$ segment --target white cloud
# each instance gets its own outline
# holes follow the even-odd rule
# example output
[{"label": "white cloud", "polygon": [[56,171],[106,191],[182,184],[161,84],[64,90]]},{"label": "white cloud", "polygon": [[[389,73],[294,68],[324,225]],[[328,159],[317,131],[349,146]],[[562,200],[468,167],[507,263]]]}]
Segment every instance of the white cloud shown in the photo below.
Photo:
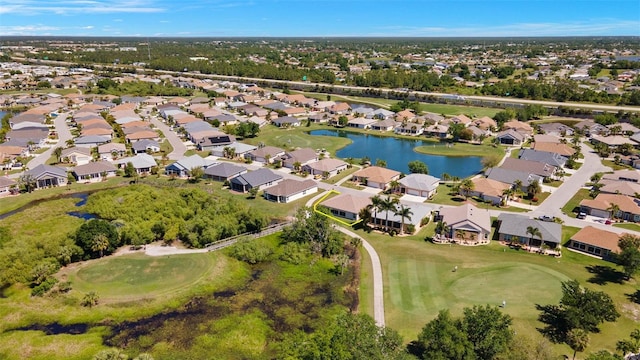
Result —
[{"label": "white cloud", "polygon": [[42,25],[21,25],[19,26],[0,26],[0,35],[8,36],[13,35],[36,35],[51,34],[51,32],[56,32],[61,30],[61,28],[52,26]]},{"label": "white cloud", "polygon": [[45,3],[41,1],[29,0],[3,0],[3,4],[0,7],[0,14],[38,15],[45,13],[52,13],[60,15],[75,14],[98,13],[152,13],[165,11],[167,9],[158,5],[157,1],[151,0],[68,0],[49,0]]}]

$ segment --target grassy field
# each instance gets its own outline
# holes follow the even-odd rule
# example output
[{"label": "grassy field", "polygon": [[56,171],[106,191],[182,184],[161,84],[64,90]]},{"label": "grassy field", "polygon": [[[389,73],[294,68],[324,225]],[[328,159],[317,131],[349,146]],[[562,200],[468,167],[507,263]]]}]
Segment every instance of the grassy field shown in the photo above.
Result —
[{"label": "grassy field", "polygon": [[577,216],[577,212],[574,212],[574,209],[578,208],[580,202],[584,199],[590,198],[589,194],[589,190],[585,189],[580,189],[565,205],[562,209],[563,213],[569,216],[574,218]]},{"label": "grassy field", "polygon": [[[399,331],[407,342],[415,338],[422,327],[436,316],[439,309],[450,309],[454,315],[460,315],[463,308],[475,305],[489,304],[499,306],[504,300],[508,306],[502,310],[514,318],[514,331],[540,337],[536,329],[542,325],[537,321],[538,312],[535,308],[536,304],[556,304],[561,297],[560,282],[570,279],[577,279],[584,285],[594,289],[606,291],[614,299],[622,316],[615,324],[604,324],[601,334],[592,334],[589,351],[603,348],[614,349],[616,341],[628,335],[637,323],[640,306],[629,301],[627,296],[635,291],[635,283],[603,282],[598,272],[589,272],[596,266],[610,268],[612,264],[565,250],[561,259],[509,249],[494,242],[490,246],[474,247],[439,245],[423,242],[422,237],[392,238],[381,234],[361,232],[362,236],[374,245],[382,261],[385,285],[385,308],[387,325]],[[562,233],[566,238],[579,229],[568,228]],[[557,344],[556,350],[569,354],[569,348]],[[452,271],[458,265],[458,271]]]},{"label": "grassy field", "polygon": [[495,155],[502,157],[505,153],[505,149],[500,147],[494,147],[490,145],[479,145],[463,143],[453,143],[452,146],[436,145],[419,146],[414,149],[416,152],[433,155],[448,156],[477,156],[482,157]]},{"label": "grassy field", "polygon": [[308,131],[320,129],[326,129],[327,127],[323,125],[312,124],[308,127],[303,125],[303,126],[285,129],[282,129],[272,125],[268,125],[262,128],[258,136],[254,138],[247,138],[245,142],[255,145],[261,143],[282,148],[287,150],[299,147],[304,148],[320,149],[324,148],[332,154],[335,154],[337,150],[350,144],[351,140],[345,138],[330,136],[314,136],[307,134]]},{"label": "grassy field", "polygon": [[138,300],[148,298],[156,298],[163,295],[175,294],[194,285],[212,273],[220,273],[222,263],[214,261],[214,256],[208,253],[198,254],[175,255],[159,257],[150,257],[141,253],[122,256],[105,258],[81,263],[67,268],[60,274],[60,278],[66,278],[74,284],[75,290],[85,293],[91,291],[96,291],[105,302],[114,302],[126,300]]},{"label": "grassy field", "polygon": [[629,230],[636,231],[640,231],[640,225],[633,223],[622,223],[618,224],[613,224],[613,226]]}]

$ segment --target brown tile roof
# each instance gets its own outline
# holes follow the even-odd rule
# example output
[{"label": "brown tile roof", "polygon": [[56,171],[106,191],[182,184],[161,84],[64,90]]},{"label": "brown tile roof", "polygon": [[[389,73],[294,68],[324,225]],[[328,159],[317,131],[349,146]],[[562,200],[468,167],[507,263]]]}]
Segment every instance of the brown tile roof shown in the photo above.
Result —
[{"label": "brown tile roof", "polygon": [[348,212],[358,214],[360,210],[370,205],[371,205],[371,199],[367,197],[361,196],[356,196],[349,194],[342,194],[335,197],[328,199],[321,203],[321,205],[331,208]]},{"label": "brown tile roof", "polygon": [[149,130],[151,131],[142,131],[126,135],[126,138],[130,140],[147,139],[154,139],[159,137],[157,133],[154,131]]},{"label": "brown tile roof", "polygon": [[600,193],[594,200],[588,199],[582,200],[580,203],[581,206],[585,206],[593,209],[606,210],[613,204],[618,205],[620,211],[629,213],[634,214],[640,214],[640,208],[633,198],[625,195],[613,194],[606,194]]},{"label": "brown tile roof", "polygon": [[366,178],[372,181],[380,183],[387,183],[391,181],[395,177],[399,176],[401,173],[397,171],[381,167],[375,166],[371,166],[362,169],[354,173],[353,176],[359,177]]},{"label": "brown tile roof", "polygon": [[571,237],[571,239],[585,244],[607,249],[613,252],[617,253],[621,250],[618,245],[620,237],[617,233],[599,229],[591,226],[586,226]]},{"label": "brown tile roof", "polygon": [[533,149],[538,151],[542,151],[556,153],[565,156],[570,156],[574,154],[575,150],[570,146],[566,144],[559,143],[543,142],[533,142]]},{"label": "brown tile roof", "polygon": [[502,196],[504,190],[509,188],[512,186],[492,179],[482,178],[475,178],[471,181],[474,183],[474,192],[478,192],[486,195],[500,197]]}]

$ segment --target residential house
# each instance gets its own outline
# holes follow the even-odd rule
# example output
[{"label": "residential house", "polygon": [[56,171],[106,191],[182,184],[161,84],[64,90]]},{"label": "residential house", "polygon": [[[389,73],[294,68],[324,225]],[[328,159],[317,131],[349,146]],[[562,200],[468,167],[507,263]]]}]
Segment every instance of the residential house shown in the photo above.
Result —
[{"label": "residential house", "polygon": [[204,172],[206,178],[211,179],[215,181],[228,181],[237,176],[247,173],[247,169],[242,166],[226,162],[220,162],[220,163],[207,167]]},{"label": "residential house", "polygon": [[141,175],[145,175],[150,173],[153,167],[157,166],[157,162],[151,155],[144,153],[139,153],[132,157],[121,158],[112,162],[120,168],[124,168],[128,163],[131,163],[137,173]]},{"label": "residential house", "polygon": [[283,180],[282,176],[266,168],[262,168],[257,170],[240,175],[235,177],[230,180],[231,189],[240,192],[247,192],[253,188],[260,190],[276,185]]},{"label": "residential house", "polygon": [[333,114],[344,114],[350,111],[351,110],[351,106],[347,103],[341,102],[339,102],[334,104],[328,108],[328,111]]},{"label": "residential house", "polygon": [[425,128],[424,132],[426,136],[434,137],[442,139],[447,138],[449,135],[449,126],[442,124],[433,124],[435,125],[430,125]]},{"label": "residential house", "polygon": [[[218,145],[211,148],[211,155],[221,157],[245,158],[248,153],[257,149],[258,147],[251,145],[235,141],[230,144],[226,145]],[[229,155],[232,151],[233,156]]]},{"label": "residential house", "polygon": [[112,164],[106,161],[100,161],[96,162],[91,162],[87,164],[77,166],[72,169],[72,173],[78,182],[92,183],[101,181],[106,180],[106,178],[112,177],[116,175],[116,167]]},{"label": "residential house", "polygon": [[537,151],[542,151],[554,153],[562,156],[569,157],[573,155],[577,151],[570,146],[566,144],[550,142],[533,142],[533,149]]},{"label": "residential house", "polygon": [[561,123],[542,123],[538,125],[538,129],[544,134],[550,135],[558,137],[573,136],[574,130],[570,127]]},{"label": "residential house", "polygon": [[619,170],[610,174],[606,172],[601,179],[606,180],[627,181],[628,182],[640,183],[640,172],[635,170]]},{"label": "residential house", "polygon": [[125,134],[126,141],[132,144],[138,141],[145,140],[152,140],[158,142],[160,138],[159,134],[155,131],[151,130],[142,130],[126,135]]},{"label": "residential house", "polygon": [[271,164],[276,160],[280,159],[281,157],[285,155],[285,150],[276,147],[270,146],[264,146],[256,149],[248,153],[245,157],[253,161]]},{"label": "residential house", "polygon": [[67,184],[67,174],[66,169],[59,167],[42,164],[25,172],[24,175],[31,176],[35,179],[36,183],[36,188],[45,188],[58,186],[62,186]]},{"label": "residential house", "polygon": [[590,138],[590,142],[595,145],[601,143],[607,145],[608,149],[614,150],[623,145],[628,144],[632,146],[638,145],[637,143],[629,138],[629,137],[618,135],[604,136],[594,135]]},{"label": "residential house", "polygon": [[174,174],[180,177],[188,177],[192,169],[199,168],[205,170],[210,166],[215,164],[215,161],[207,158],[203,158],[196,154],[183,158],[169,165],[165,169],[165,173],[168,175]]},{"label": "residential house", "polygon": [[394,128],[394,132],[397,134],[407,135],[414,136],[418,136],[423,134],[424,130],[423,126],[420,124],[413,123],[409,122],[411,123],[398,123],[398,125]]},{"label": "residential house", "polygon": [[581,252],[607,260],[615,260],[615,255],[620,252],[619,243],[620,235],[616,233],[604,230],[602,230],[592,226],[586,226],[573,235],[568,243],[567,248]]},{"label": "residential house", "polygon": [[397,171],[381,167],[375,166],[370,166],[355,172],[352,176],[352,180],[363,184],[370,187],[382,189],[386,189],[392,181],[397,180],[400,178],[401,173]]},{"label": "residential house", "polygon": [[309,163],[303,166],[302,165],[302,170],[314,176],[321,176],[326,179],[334,176],[338,174],[348,168],[348,164],[342,160],[330,158],[325,158],[318,161]]},{"label": "residential house", "polygon": [[[431,206],[423,204],[412,203],[412,204],[404,206],[410,209],[411,213],[410,217],[404,217],[404,219],[393,210],[385,210],[372,213],[371,222],[378,227],[382,227],[399,232],[411,234],[413,232],[418,231],[421,227],[425,218],[430,218],[433,209]],[[403,223],[405,224],[401,231],[401,228]]]},{"label": "residential house", "polygon": [[389,118],[389,119],[380,120],[370,125],[372,130],[383,131],[390,131],[394,129],[397,125],[397,124],[394,120]]},{"label": "residential house", "polygon": [[626,181],[610,180],[606,180],[604,179],[600,181],[601,186],[598,192],[602,193],[615,194],[620,194],[629,196],[634,197],[640,197],[640,184],[635,182]]},{"label": "residential house", "polygon": [[523,172],[528,172],[540,176],[544,179],[549,179],[554,175],[557,168],[554,166],[545,163],[528,160],[519,159],[507,157],[504,161],[500,167],[501,168],[509,170],[513,170]]},{"label": "residential house", "polygon": [[321,205],[326,208],[335,216],[354,221],[360,220],[359,214],[361,210],[371,205],[371,198],[364,196],[359,196],[345,193],[328,199],[322,202]]},{"label": "residential house", "polygon": [[127,152],[126,145],[121,143],[107,143],[98,146],[98,154],[102,160],[107,160],[111,161],[125,156]]},{"label": "residential house", "polygon": [[93,135],[91,136],[84,136],[78,137],[74,139],[74,144],[78,147],[84,147],[93,148],[111,141],[110,137]]},{"label": "residential house", "polygon": [[554,166],[558,168],[563,168],[568,160],[568,157],[563,156],[556,153],[544,151],[540,151],[531,149],[522,149],[519,153],[519,159],[526,160],[534,161],[547,164]]},{"label": "residential house", "polygon": [[16,193],[17,195],[18,191],[18,184],[16,181],[5,176],[0,176],[0,198],[6,196]]},{"label": "residential house", "polygon": [[496,129],[497,127],[497,123],[492,118],[485,116],[480,118],[473,121],[473,124],[479,128],[486,131],[489,130]]},{"label": "residential house", "polygon": [[158,142],[154,140],[148,139],[143,139],[141,140],[136,142],[132,144],[132,149],[133,153],[137,154],[138,153],[144,153],[148,152],[155,153],[160,152],[160,146]]},{"label": "residential house", "polygon": [[[636,222],[640,221],[640,200],[625,195],[617,194],[610,194],[600,193],[593,199],[585,199],[580,202],[580,211],[593,216],[604,218],[613,218],[613,217],[627,221]],[[612,205],[617,205],[618,209],[617,213],[612,215]]]},{"label": "residential house", "polygon": [[405,194],[417,196],[425,198],[431,198],[436,194],[440,179],[426,174],[410,174],[398,180],[399,186],[398,190],[401,194]]},{"label": "residential house", "polygon": [[300,126],[301,122],[300,123],[300,119],[290,116],[285,116],[283,117],[279,117],[275,119],[272,120],[272,122],[275,126],[280,127],[287,127]]},{"label": "residential house", "polygon": [[285,153],[285,155],[281,157],[282,162],[282,166],[291,169],[295,169],[297,164],[301,168],[306,165],[318,161],[318,154],[313,149],[307,148],[299,149]]},{"label": "residential house", "polygon": [[307,179],[302,181],[290,179],[284,179],[284,180],[275,185],[265,189],[263,195],[265,199],[280,203],[288,203],[299,199],[307,195],[315,193],[318,191],[318,186],[315,181]]},{"label": "residential house", "polygon": [[93,160],[93,156],[92,152],[89,148],[75,147],[63,149],[61,155],[61,159],[65,162],[72,163],[76,165],[83,165],[87,164]]},{"label": "residential house", "polygon": [[510,189],[511,185],[492,179],[479,177],[472,179],[474,185],[473,188],[468,195],[474,197],[478,197],[484,201],[497,206],[501,205],[506,199],[505,190]]},{"label": "residential house", "polygon": [[521,133],[517,131],[512,129],[508,129],[498,133],[496,136],[497,141],[502,145],[519,146],[523,144],[526,140],[526,136]]},{"label": "residential house", "polygon": [[586,120],[574,125],[574,128],[582,132],[588,137],[595,135],[605,135],[609,133],[609,129],[606,126],[596,123],[592,120]]},{"label": "residential house", "polygon": [[200,151],[210,151],[214,148],[220,146],[228,146],[232,144],[236,141],[235,137],[219,131],[207,132],[207,136],[200,138],[197,143],[197,146]]},{"label": "residential house", "polygon": [[462,205],[463,206],[443,208],[439,210],[437,218],[447,226],[445,237],[449,239],[456,239],[460,242],[471,243],[489,243],[489,236],[491,232],[491,221],[488,209],[480,209],[469,203]]},{"label": "residential house", "polygon": [[487,178],[511,185],[515,183],[518,179],[522,182],[522,186],[521,191],[526,192],[528,187],[530,183],[535,182],[539,182],[542,186],[542,177],[531,173],[527,171],[519,171],[493,167],[485,171],[485,174]]},{"label": "residential house", "polygon": [[511,120],[513,121],[506,122],[503,124],[502,129],[505,130],[512,130],[516,131],[526,137],[532,136],[533,134],[533,128],[527,123],[516,120]]},{"label": "residential house", "polygon": [[[554,222],[534,219],[523,215],[503,213],[498,216],[498,224],[497,231],[499,240],[504,242],[517,243],[530,247],[539,248],[547,247],[551,249],[559,249],[562,238],[562,225]],[[532,234],[527,231],[537,229],[540,234]]]},{"label": "residential house", "polygon": [[372,127],[372,125],[378,122],[378,120],[361,117],[358,117],[351,119],[347,122],[347,126],[349,127],[361,129],[368,129]]}]

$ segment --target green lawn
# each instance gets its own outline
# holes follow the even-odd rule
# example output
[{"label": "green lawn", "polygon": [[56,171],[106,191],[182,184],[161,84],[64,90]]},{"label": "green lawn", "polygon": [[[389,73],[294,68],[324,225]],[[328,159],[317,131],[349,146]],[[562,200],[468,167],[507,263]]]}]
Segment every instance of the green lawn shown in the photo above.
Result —
[{"label": "green lawn", "polygon": [[211,253],[176,255],[153,257],[140,253],[122,256],[105,258],[83,263],[72,267],[64,272],[73,284],[75,290],[84,293],[91,291],[96,291],[104,301],[137,300],[147,298],[154,298],[164,294],[174,294],[191,287],[213,272],[221,272],[221,267],[216,260],[217,256]]},{"label": "green lawn", "polygon": [[626,229],[629,230],[636,231],[640,232],[640,225],[633,223],[620,223],[618,224],[613,224],[613,226]]},{"label": "green lawn", "polygon": [[343,171],[339,174],[335,176],[328,179],[321,181],[330,184],[335,184],[339,181],[349,176],[355,172],[361,169],[360,167],[356,166],[352,166],[352,167],[347,169]]},{"label": "green lawn", "polygon": [[624,170],[631,170],[634,168],[633,167],[623,164],[619,164],[612,160],[603,160],[605,159],[601,160],[602,165],[612,168],[613,171]]},{"label": "green lawn", "polygon": [[312,130],[325,129],[328,127],[324,125],[312,124],[308,127],[304,125],[297,127],[284,129],[271,125],[264,126],[256,137],[252,138],[247,138],[245,142],[255,145],[262,143],[267,145],[279,147],[287,150],[298,147],[303,148],[321,149],[323,148],[330,152],[330,154],[335,154],[337,150],[346,146],[351,143],[351,140],[344,138],[332,136],[313,136],[307,133]]},{"label": "green lawn", "polygon": [[[622,314],[617,323],[603,325],[601,334],[591,334],[591,342],[587,352],[603,348],[614,349],[616,341],[628,335],[639,319],[635,311],[640,311],[640,306],[629,302],[626,294],[635,292],[635,283],[629,284],[608,283],[598,286],[593,279],[597,276],[586,270],[589,265],[612,267],[612,264],[565,250],[561,259],[509,249],[494,242],[488,246],[472,247],[437,245],[422,241],[422,237],[391,238],[387,235],[360,232],[376,249],[382,261],[385,290],[386,325],[399,331],[406,341],[415,339],[420,329],[442,309],[450,309],[454,315],[460,315],[464,307],[486,304],[497,306],[506,301],[505,312],[513,317],[515,332],[537,337],[541,336],[536,329],[542,325],[537,321],[538,313],[535,304],[556,304],[561,296],[560,282],[575,278],[584,285],[594,289],[606,291],[613,298]],[[569,354],[569,347],[558,345],[556,350]],[[578,229],[570,228],[562,234],[568,237]],[[457,265],[458,271],[452,271]]]},{"label": "green lawn", "polygon": [[415,148],[415,152],[433,155],[450,156],[477,156],[481,157],[494,155],[502,157],[505,153],[504,148],[498,147],[494,147],[490,145],[479,145],[463,143],[452,143],[449,147],[441,144],[428,145],[424,146],[419,146]]},{"label": "green lawn", "polygon": [[563,213],[569,216],[574,218],[577,216],[577,212],[574,212],[574,209],[579,208],[579,203],[584,199],[590,198],[589,194],[589,190],[585,189],[580,189],[565,205],[562,209]]},{"label": "green lawn", "polygon": [[168,140],[166,139],[160,143],[160,146],[161,152],[168,155],[169,154],[174,150],[172,146]]}]

